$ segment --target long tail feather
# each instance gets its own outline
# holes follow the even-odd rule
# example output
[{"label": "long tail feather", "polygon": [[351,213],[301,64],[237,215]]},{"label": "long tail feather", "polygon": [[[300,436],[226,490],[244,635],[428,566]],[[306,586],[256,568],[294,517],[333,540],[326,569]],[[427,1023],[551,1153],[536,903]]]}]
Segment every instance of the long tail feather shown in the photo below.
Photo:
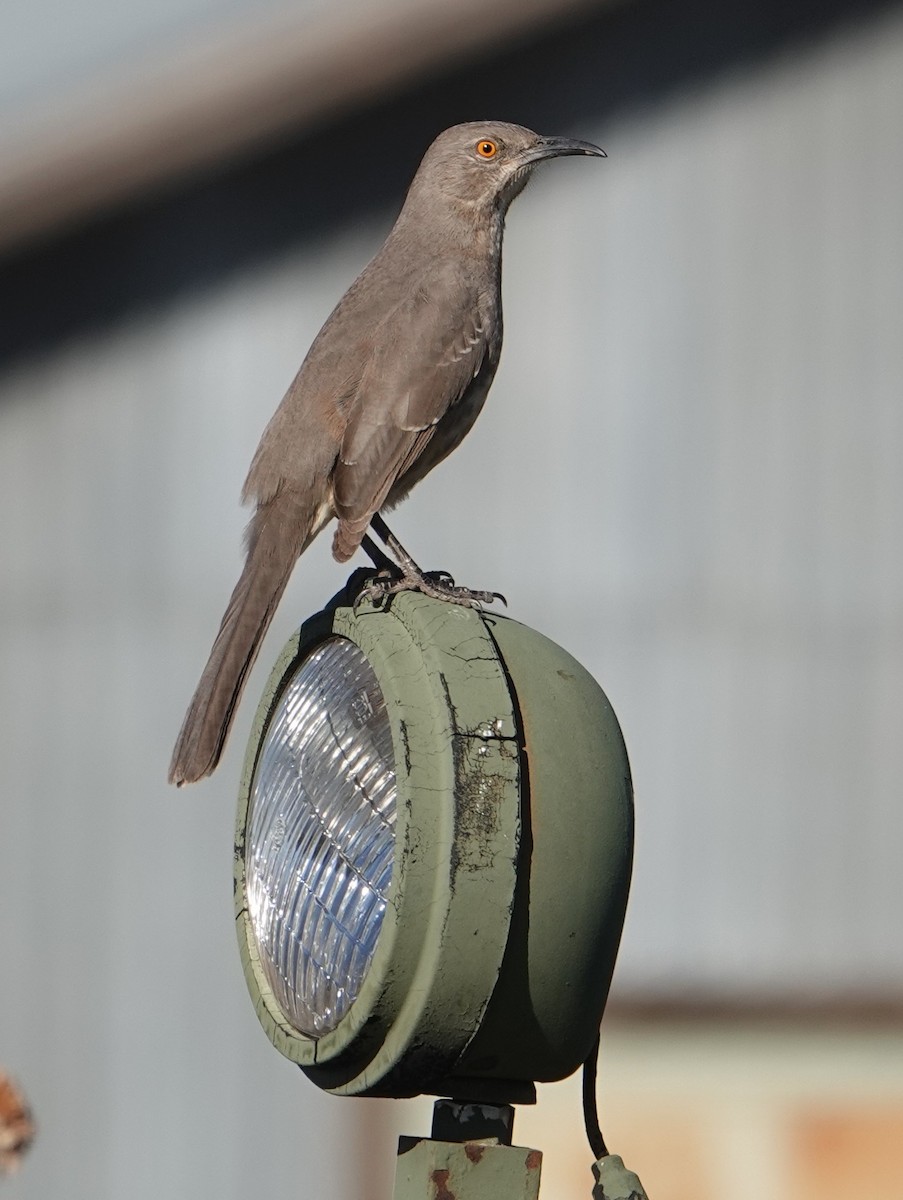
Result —
[{"label": "long tail feather", "polygon": [[316,507],[291,492],[283,492],[258,508],[248,528],[246,564],[233,592],[205,668],[187,712],[175,746],[169,770],[169,781],[179,786],[196,781],[210,774],[219,762],[245,681],[298,557],[311,539]]}]

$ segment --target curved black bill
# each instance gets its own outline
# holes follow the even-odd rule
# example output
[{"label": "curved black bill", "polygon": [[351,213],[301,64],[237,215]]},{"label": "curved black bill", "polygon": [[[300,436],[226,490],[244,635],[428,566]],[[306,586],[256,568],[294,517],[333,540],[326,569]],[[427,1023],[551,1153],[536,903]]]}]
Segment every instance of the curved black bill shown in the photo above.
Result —
[{"label": "curved black bill", "polygon": [[559,156],[582,155],[600,157],[607,157],[606,152],[594,144],[588,142],[562,137],[543,137],[532,147],[521,156],[521,162],[528,163]]}]

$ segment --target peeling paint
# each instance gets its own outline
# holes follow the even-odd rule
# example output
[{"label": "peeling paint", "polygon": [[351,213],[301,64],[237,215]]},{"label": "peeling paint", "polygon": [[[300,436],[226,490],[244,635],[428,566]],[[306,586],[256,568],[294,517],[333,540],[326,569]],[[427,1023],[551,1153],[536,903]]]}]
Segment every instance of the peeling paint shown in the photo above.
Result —
[{"label": "peeling paint", "polygon": [[403,756],[406,776],[410,776],[411,770],[411,758],[407,724],[405,720],[399,720],[399,729],[401,738],[403,745]]}]

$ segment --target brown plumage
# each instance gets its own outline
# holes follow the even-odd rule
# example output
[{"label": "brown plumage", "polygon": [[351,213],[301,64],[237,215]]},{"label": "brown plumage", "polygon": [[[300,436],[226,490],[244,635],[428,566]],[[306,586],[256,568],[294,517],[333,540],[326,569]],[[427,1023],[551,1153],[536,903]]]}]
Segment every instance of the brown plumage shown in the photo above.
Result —
[{"label": "brown plumage", "polygon": [[501,249],[504,215],[539,160],[569,154],[603,155],[597,147],[563,138],[543,138],[522,126],[481,121],[449,128],[431,144],[410,186],[402,211],[382,248],[346,292],[315,339],[297,375],[264,432],[244,485],[243,501],[257,505],[247,533],[247,558],[178,737],[168,778],[178,785],[203,778],[217,766],[246,677],[298,557],[333,516],[338,520],[332,553],[342,563],[358,549],[374,514],[395,504],[463,439],[479,413],[495,373],[502,344]]}]

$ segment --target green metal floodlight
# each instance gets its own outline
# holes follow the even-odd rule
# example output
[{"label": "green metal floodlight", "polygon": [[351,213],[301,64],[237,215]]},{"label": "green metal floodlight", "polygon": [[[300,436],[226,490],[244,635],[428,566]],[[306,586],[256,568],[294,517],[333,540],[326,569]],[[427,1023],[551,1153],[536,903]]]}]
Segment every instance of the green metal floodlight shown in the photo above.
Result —
[{"label": "green metal floodlight", "polygon": [[572,657],[542,635],[509,619],[403,591],[384,607],[352,602],[354,575],[347,590],[290,638],[273,670],[257,713],[245,764],[238,809],[235,878],[237,929],[246,978],[260,1021],[274,1045],[321,1087],[337,1094],[399,1097],[425,1093],[496,1106],[534,1099],[536,1081],[563,1079],[585,1062],[595,1042],[612,975],[627,901],[632,856],[633,810],[628,760],[616,717],[600,687]]}]

